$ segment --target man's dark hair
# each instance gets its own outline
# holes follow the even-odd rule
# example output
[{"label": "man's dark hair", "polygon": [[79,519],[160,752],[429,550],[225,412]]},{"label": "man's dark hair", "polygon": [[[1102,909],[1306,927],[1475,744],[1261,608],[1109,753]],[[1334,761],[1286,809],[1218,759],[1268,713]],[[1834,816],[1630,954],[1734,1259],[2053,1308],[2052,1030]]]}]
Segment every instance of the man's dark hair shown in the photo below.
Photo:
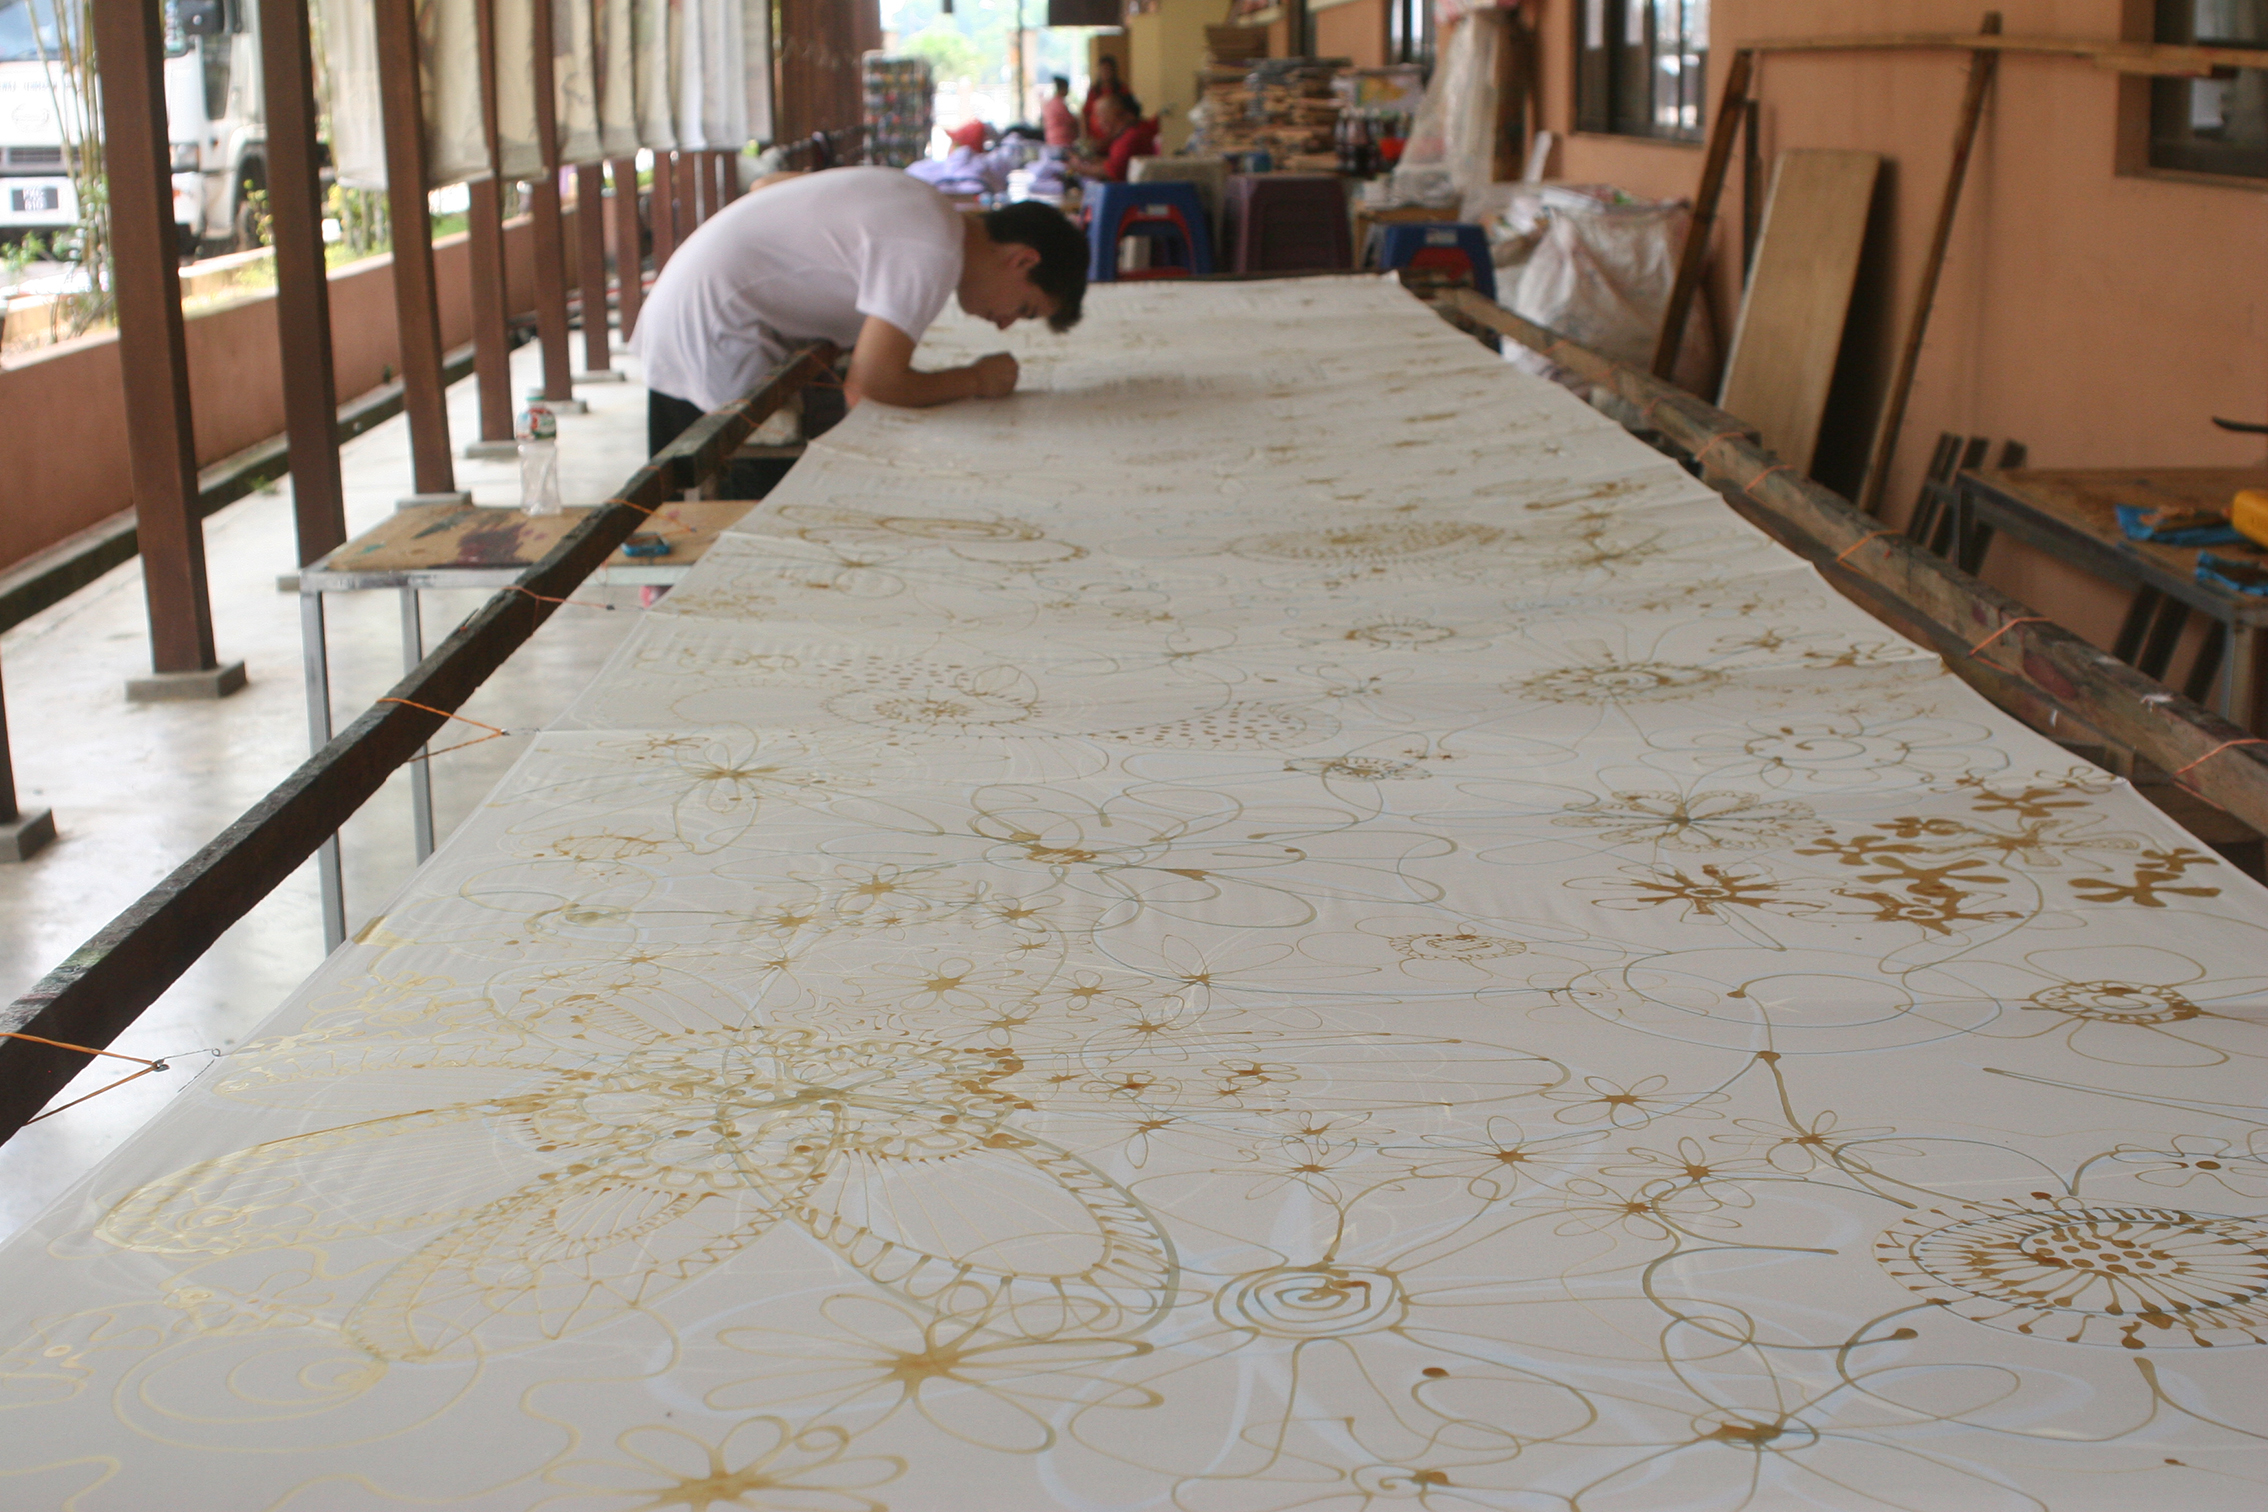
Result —
[{"label": "man's dark hair", "polygon": [[1012,243],[1032,247],[1040,257],[1027,276],[1033,285],[1056,302],[1056,311],[1048,319],[1049,328],[1059,333],[1068,331],[1080,321],[1090,254],[1086,238],[1061,211],[1043,202],[1026,200],[985,212],[983,222],[987,234],[995,243]]},{"label": "man's dark hair", "polygon": [[1066,76],[1056,75],[1051,77],[1051,83],[1058,94],[1068,94],[1070,87],[1070,81]]}]

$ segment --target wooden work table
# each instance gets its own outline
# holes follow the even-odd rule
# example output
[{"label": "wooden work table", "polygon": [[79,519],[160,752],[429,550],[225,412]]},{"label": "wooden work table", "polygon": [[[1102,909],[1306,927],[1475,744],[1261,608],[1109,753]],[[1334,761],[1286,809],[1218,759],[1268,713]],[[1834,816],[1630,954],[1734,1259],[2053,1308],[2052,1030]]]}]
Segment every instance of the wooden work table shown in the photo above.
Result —
[{"label": "wooden work table", "polygon": [[[531,517],[516,507],[439,504],[406,508],[337,548],[299,574],[302,593],[387,588],[503,587],[540,559],[589,514],[588,506],[569,507],[556,514]],[[754,500],[679,502],[664,507],[648,530],[670,543],[668,554],[634,558],[617,551],[589,580],[592,584],[674,584],[721,534],[755,506]]]},{"label": "wooden work table", "polygon": [[[2118,505],[2226,509],[2237,490],[2268,487],[2268,469],[1985,469],[1963,472],[1957,482],[1954,547],[1957,565],[1976,573],[1995,535],[2003,531],[2077,568],[2135,591],[2112,652],[2147,675],[2163,678],[2190,614],[2202,614],[2210,625],[2184,690],[2203,703],[2215,695],[2225,717],[2251,731],[2259,731],[2262,637],[2268,630],[2268,596],[2241,594],[2195,580],[2200,548],[2131,541],[2120,530],[2115,512]],[[2201,548],[2234,558],[2261,555],[2249,545]]]}]

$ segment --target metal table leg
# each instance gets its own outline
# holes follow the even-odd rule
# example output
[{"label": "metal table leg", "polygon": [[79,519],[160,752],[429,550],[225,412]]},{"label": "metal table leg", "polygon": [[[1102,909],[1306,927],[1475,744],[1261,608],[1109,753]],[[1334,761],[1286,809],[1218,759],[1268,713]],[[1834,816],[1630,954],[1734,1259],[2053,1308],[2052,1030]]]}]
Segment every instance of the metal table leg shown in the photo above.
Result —
[{"label": "metal table leg", "polygon": [[[320,590],[300,594],[303,641],[303,661],[311,751],[320,751],[333,737],[323,596]],[[346,936],[342,865],[339,836],[335,833],[324,840],[315,855],[320,894],[320,903],[326,955],[343,944]]]},{"label": "metal table leg", "polygon": [[[412,823],[415,858],[421,865],[434,850],[434,825],[428,744],[410,763]],[[415,587],[400,588],[404,672],[414,671],[424,658],[419,592]]]}]

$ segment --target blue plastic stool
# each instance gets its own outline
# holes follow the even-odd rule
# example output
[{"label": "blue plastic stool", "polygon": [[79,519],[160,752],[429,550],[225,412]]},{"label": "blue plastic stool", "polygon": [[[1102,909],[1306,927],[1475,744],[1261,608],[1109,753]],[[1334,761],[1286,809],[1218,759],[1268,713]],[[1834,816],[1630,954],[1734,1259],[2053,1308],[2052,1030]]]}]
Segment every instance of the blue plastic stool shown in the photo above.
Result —
[{"label": "blue plastic stool", "polygon": [[1477,292],[1492,300],[1496,298],[1494,266],[1485,230],[1477,224],[1416,222],[1385,225],[1380,260],[1382,270],[1409,269],[1468,279]]},{"label": "blue plastic stool", "polygon": [[[1133,183],[1087,180],[1085,185],[1090,251],[1089,282],[1186,277],[1213,272],[1212,233],[1196,183],[1167,181]],[[1123,237],[1142,236],[1151,243],[1153,266],[1121,273],[1117,253]],[[1162,252],[1168,261],[1156,262]]]}]

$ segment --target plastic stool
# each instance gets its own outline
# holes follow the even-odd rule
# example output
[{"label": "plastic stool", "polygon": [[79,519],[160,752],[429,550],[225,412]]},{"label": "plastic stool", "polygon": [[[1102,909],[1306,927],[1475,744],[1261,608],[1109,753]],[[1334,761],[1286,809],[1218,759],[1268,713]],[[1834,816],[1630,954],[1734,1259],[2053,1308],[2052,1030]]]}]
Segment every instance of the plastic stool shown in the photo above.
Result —
[{"label": "plastic stool", "polygon": [[[1213,272],[1212,234],[1197,184],[1186,182],[1127,183],[1087,180],[1084,200],[1089,208],[1090,282],[1183,277]],[[1153,265],[1142,270],[1119,270],[1119,244],[1127,236],[1141,236],[1151,243]],[[1155,265],[1160,253],[1179,260]]]},{"label": "plastic stool", "polygon": [[1345,189],[1336,175],[1233,175],[1228,182],[1227,213],[1233,271],[1243,273],[1321,269],[1353,269],[1352,230]]},{"label": "plastic stool", "polygon": [[1452,280],[1469,282],[1476,291],[1493,301],[1497,296],[1493,260],[1484,228],[1474,223],[1396,223],[1379,228],[1383,233],[1380,263],[1382,270],[1402,269],[1443,275]]}]

